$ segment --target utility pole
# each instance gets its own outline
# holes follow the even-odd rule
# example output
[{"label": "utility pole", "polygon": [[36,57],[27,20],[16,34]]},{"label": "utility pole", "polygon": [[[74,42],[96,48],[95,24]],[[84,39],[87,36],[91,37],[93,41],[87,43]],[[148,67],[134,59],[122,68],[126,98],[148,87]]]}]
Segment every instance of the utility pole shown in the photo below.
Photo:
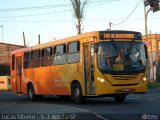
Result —
[{"label": "utility pole", "polygon": [[148,29],[147,25],[148,19],[147,21],[148,16],[148,12],[149,13],[151,9],[149,8],[146,12],[146,8],[144,4],[144,15],[145,27],[145,31],[146,39],[148,39]]},{"label": "utility pole", "polygon": [[156,38],[155,36],[156,44],[156,56],[158,56],[158,49],[159,45],[158,47],[159,40],[158,42],[158,36],[156,32]]},{"label": "utility pole", "polygon": [[40,44],[40,33],[38,36],[38,44]]},{"label": "utility pole", "polygon": [[159,62],[159,57],[158,53],[159,55],[158,48],[158,37],[157,33],[155,38],[156,46],[156,54],[155,61],[156,59],[155,69],[156,73],[155,74],[155,80],[158,81],[158,75],[159,71],[158,68],[159,64],[158,66]]},{"label": "utility pole", "polygon": [[23,39],[24,45],[26,48],[25,36],[24,31],[23,33]]},{"label": "utility pole", "polygon": [[112,24],[113,23],[109,22],[109,28],[111,31]]},{"label": "utility pole", "polygon": [[[145,40],[147,40],[148,41],[148,27],[147,27],[147,17],[148,17],[148,13],[149,13],[150,9],[149,10],[147,10],[147,12],[146,12],[146,6],[144,1],[144,22],[145,22],[145,35],[146,37],[145,37]],[[149,60],[147,60],[147,70],[146,70],[147,71],[147,79],[150,80],[150,70],[151,70],[150,68],[152,68],[150,66],[152,66],[151,64],[153,63],[150,63],[150,61]],[[150,59],[152,54],[150,54]],[[152,44],[151,44],[152,47]],[[150,42],[151,42],[151,41]],[[152,53],[152,52],[151,52]],[[149,53],[148,54],[149,54]]]},{"label": "utility pole", "polygon": [[154,82],[154,77],[155,79],[154,74],[155,70],[154,72],[153,58],[153,51],[152,44],[152,40],[151,29],[150,32],[150,38],[149,36],[151,43],[151,52],[150,56],[151,62],[151,66],[152,78]]},{"label": "utility pole", "polygon": [[2,29],[2,43],[3,41],[3,26],[0,26]]}]

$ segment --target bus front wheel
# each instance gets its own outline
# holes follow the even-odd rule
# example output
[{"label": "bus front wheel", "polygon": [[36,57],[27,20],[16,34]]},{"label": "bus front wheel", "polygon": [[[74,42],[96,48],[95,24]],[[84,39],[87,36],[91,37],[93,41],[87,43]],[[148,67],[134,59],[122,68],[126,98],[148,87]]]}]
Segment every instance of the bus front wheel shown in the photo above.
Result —
[{"label": "bus front wheel", "polygon": [[72,92],[71,90],[72,94],[72,99],[75,103],[79,104],[83,102],[84,100],[84,98],[82,94],[82,90],[80,84],[78,83],[74,83],[72,86]]},{"label": "bus front wheel", "polygon": [[124,102],[124,101],[126,97],[126,95],[115,95],[114,98],[115,101],[118,102]]}]

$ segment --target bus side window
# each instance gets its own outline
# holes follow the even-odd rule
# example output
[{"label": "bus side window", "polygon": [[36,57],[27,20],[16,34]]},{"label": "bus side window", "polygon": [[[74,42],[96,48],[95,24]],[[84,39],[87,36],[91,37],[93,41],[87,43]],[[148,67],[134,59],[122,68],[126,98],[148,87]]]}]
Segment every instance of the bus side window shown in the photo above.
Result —
[{"label": "bus side window", "polygon": [[54,59],[53,58],[54,62],[53,60],[54,65],[61,65],[66,63],[66,44],[62,44],[62,45],[55,46],[54,49],[54,57],[53,55]]},{"label": "bus side window", "polygon": [[15,68],[15,55],[12,55],[12,70],[16,69]]},{"label": "bus side window", "polygon": [[67,59],[67,63],[75,63],[79,62],[80,58],[80,42],[78,41],[70,43],[68,45],[68,50]]},{"label": "bus side window", "polygon": [[30,63],[32,68],[39,67],[40,65],[40,50],[35,50],[31,52],[31,58]]},{"label": "bus side window", "polygon": [[49,48],[45,48],[41,50],[41,66],[48,66],[52,65],[52,47],[47,47]]},{"label": "bus side window", "polygon": [[25,54],[24,52],[24,68],[29,68],[30,66],[30,52],[26,52]]}]

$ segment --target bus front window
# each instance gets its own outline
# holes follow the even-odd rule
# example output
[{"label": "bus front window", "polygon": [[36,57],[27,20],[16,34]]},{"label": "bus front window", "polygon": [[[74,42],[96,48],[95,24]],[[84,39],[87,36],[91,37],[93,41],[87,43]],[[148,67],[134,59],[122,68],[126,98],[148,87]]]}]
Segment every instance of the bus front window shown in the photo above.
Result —
[{"label": "bus front window", "polygon": [[98,68],[103,72],[109,72],[114,73],[118,71],[121,75],[121,72],[126,73],[134,73],[142,71],[142,72],[145,70],[146,66],[146,58],[144,44],[140,42],[101,42],[99,43],[98,44],[98,52],[97,56],[98,62]]}]

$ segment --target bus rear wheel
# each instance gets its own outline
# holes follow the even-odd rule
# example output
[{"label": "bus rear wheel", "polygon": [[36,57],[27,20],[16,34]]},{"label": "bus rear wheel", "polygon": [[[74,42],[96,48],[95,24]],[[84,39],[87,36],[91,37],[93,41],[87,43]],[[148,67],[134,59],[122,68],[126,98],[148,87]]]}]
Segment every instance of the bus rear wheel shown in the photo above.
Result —
[{"label": "bus rear wheel", "polygon": [[126,95],[115,95],[114,98],[115,101],[120,103],[124,102],[124,101],[126,97]]},{"label": "bus rear wheel", "polygon": [[43,99],[43,95],[35,95],[34,93],[34,89],[32,84],[29,84],[28,89],[28,96],[29,100],[34,101],[35,100],[39,100]]},{"label": "bus rear wheel", "polygon": [[72,96],[72,100],[76,103],[79,104],[84,102],[84,98],[82,94],[82,90],[80,84],[78,83],[74,83],[72,86],[72,94],[71,92]]},{"label": "bus rear wheel", "polygon": [[28,96],[29,100],[34,101],[32,100],[36,100],[35,99],[34,89],[32,84],[29,84],[28,87]]}]

